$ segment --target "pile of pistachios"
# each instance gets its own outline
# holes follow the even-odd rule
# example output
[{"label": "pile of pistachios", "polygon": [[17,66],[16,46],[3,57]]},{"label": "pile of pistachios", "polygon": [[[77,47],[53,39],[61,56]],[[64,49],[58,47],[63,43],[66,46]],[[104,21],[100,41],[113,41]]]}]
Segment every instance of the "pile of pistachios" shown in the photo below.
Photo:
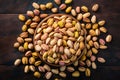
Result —
[{"label": "pile of pistachios", "polygon": [[[49,2],[45,4],[39,4],[35,2],[32,3],[34,10],[27,10],[26,15],[20,14],[18,16],[19,20],[23,22],[25,22],[24,23],[21,29],[22,31],[18,37],[17,38],[16,42],[14,43],[14,47],[24,55],[21,59],[16,59],[14,63],[15,66],[19,66],[21,64],[25,65],[24,66],[24,72],[27,73],[31,71],[36,78],[44,78],[48,80],[52,77],[54,77],[54,80],[60,80],[67,77],[68,76],[65,72],[69,72],[72,77],[79,77],[80,79],[80,73],[85,73],[86,78],[91,76],[91,69],[97,69],[97,65],[96,62],[104,63],[107,61],[103,58],[98,56],[96,56],[99,52],[100,49],[106,49],[108,48],[107,43],[111,42],[112,38],[112,35],[110,35],[104,25],[107,21],[103,20],[98,21],[96,15],[92,15],[89,11],[97,12],[99,9],[99,4],[94,4],[90,10],[87,6],[83,5],[76,6],[75,10],[72,6],[72,4],[73,0],[63,0],[65,1],[59,0],[54,0],[54,3],[50,2]],[[98,36],[103,35],[103,33],[107,35],[105,39]],[[45,13],[47,9],[48,10],[50,11],[52,15]],[[60,77],[58,78],[52,75],[59,75]],[[57,3],[58,7],[54,7]],[[53,65],[60,65],[58,66],[51,66]],[[45,77],[41,76],[42,73]]]}]

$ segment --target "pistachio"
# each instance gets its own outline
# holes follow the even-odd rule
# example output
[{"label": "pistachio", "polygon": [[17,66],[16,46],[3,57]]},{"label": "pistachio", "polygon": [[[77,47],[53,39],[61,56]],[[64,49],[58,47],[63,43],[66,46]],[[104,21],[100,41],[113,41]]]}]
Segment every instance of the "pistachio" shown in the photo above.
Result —
[{"label": "pistachio", "polygon": [[101,27],[99,28],[101,32],[106,33],[107,31],[107,29],[105,27]]},{"label": "pistachio", "polygon": [[59,75],[64,78],[67,76],[65,72],[60,72]]},{"label": "pistachio", "polygon": [[22,31],[26,31],[27,29],[27,25],[23,25],[22,27]]},{"label": "pistachio", "polygon": [[28,46],[29,49],[33,49],[33,44],[31,43],[29,43]]},{"label": "pistachio", "polygon": [[23,14],[19,14],[18,18],[19,18],[20,21],[25,21],[26,19],[24,15]]},{"label": "pistachio", "polygon": [[92,7],[92,11],[96,12],[99,8],[99,5],[98,4],[94,4]]},{"label": "pistachio", "polygon": [[34,15],[33,11],[27,11],[27,16],[32,17],[34,17]]},{"label": "pistachio", "polygon": [[90,59],[91,61],[95,61],[96,60],[96,56],[92,55]]},{"label": "pistachio", "polygon": [[67,71],[72,72],[76,70],[72,67],[67,67]]},{"label": "pistachio", "polygon": [[21,45],[20,44],[19,42],[15,42],[14,45],[15,48],[17,48]]},{"label": "pistachio", "polygon": [[43,66],[45,70],[50,71],[51,71],[51,70],[50,66],[49,66],[45,64],[44,66]]},{"label": "pistachio", "polygon": [[47,72],[45,75],[46,79],[50,79],[52,75],[52,72]]},{"label": "pistachio", "polygon": [[99,53],[97,52],[99,51],[95,48],[92,48],[92,52],[95,54]]},{"label": "pistachio", "polygon": [[28,58],[26,57],[22,57],[22,63],[24,64],[28,64]]},{"label": "pistachio", "polygon": [[14,63],[15,67],[16,66],[20,65],[21,61],[21,59],[16,59]]},{"label": "pistachio", "polygon": [[102,20],[97,23],[101,26],[103,26],[105,24],[105,20]]},{"label": "pistachio", "polygon": [[72,73],[72,76],[75,77],[79,77],[80,76],[80,72],[78,71],[76,71]]},{"label": "pistachio", "polygon": [[68,6],[70,7],[67,7],[65,11],[66,13],[70,13],[72,9],[72,6]]},{"label": "pistachio", "polygon": [[48,16],[48,14],[43,13],[45,14],[40,14],[40,18],[44,18]]},{"label": "pistachio", "polygon": [[26,57],[28,57],[32,55],[32,51],[27,51],[25,54]]},{"label": "pistachio", "polygon": [[95,63],[96,62],[92,62],[92,68],[94,69],[98,68],[97,67]]},{"label": "pistachio", "polygon": [[86,6],[82,6],[81,9],[83,12],[88,12],[88,8]]},{"label": "pistachio", "polygon": [[44,4],[40,4],[40,9],[42,10],[46,10],[46,5]]},{"label": "pistachio", "polygon": [[73,0],[65,0],[65,4],[70,4],[72,1]]},{"label": "pistachio", "polygon": [[44,67],[40,66],[38,66],[38,70],[41,72],[45,72],[45,71]]},{"label": "pistachio", "polygon": [[106,36],[106,42],[111,42],[112,38],[112,34],[111,36],[110,34]]},{"label": "pistachio", "polygon": [[49,1],[46,5],[46,8],[51,9],[53,6],[54,5],[50,2]]},{"label": "pistachio", "polygon": [[103,63],[107,62],[106,61],[104,58],[100,57],[97,58],[98,62]]},{"label": "pistachio", "polygon": [[88,58],[86,61],[87,66],[90,67],[91,66],[91,62]]},{"label": "pistachio", "polygon": [[72,9],[71,12],[72,15],[75,16],[77,15],[75,9]]},{"label": "pistachio", "polygon": [[66,4],[61,4],[59,8],[61,10],[63,10],[67,7]]},{"label": "pistachio", "polygon": [[33,72],[35,72],[35,66],[31,65],[30,64],[29,69]]},{"label": "pistachio", "polygon": [[24,52],[25,50],[23,46],[19,46],[18,50],[21,52]]},{"label": "pistachio", "polygon": [[39,23],[33,22],[30,24],[31,29],[32,28],[36,28],[38,24]]},{"label": "pistachio", "polygon": [[35,2],[33,2],[32,5],[35,9],[39,9],[39,4]]},{"label": "pistachio", "polygon": [[41,76],[41,75],[37,70],[35,73],[34,71],[34,75],[36,78],[40,78]]},{"label": "pistachio", "polygon": [[68,39],[67,44],[70,48],[73,48],[73,42],[70,40],[69,41]]},{"label": "pistachio", "polygon": [[33,64],[36,66],[39,66],[42,62],[41,61],[37,61]]},{"label": "pistachio", "polygon": [[59,74],[59,70],[57,69],[51,69],[51,73],[52,72],[55,74]]},{"label": "pistachio", "polygon": [[61,66],[60,69],[60,71],[65,71],[66,67],[67,66]]},{"label": "pistachio", "polygon": [[33,20],[29,19],[25,22],[25,25],[30,25],[32,21]]},{"label": "pistachio", "polygon": [[85,67],[80,67],[78,69],[80,72],[84,72],[85,71]]},{"label": "pistachio", "polygon": [[24,38],[28,37],[28,32],[22,32],[20,35],[20,37]]},{"label": "pistachio", "polygon": [[27,64],[24,68],[24,72],[27,73],[29,72],[29,66]]},{"label": "pistachio", "polygon": [[90,16],[90,12],[85,13],[83,14],[83,18],[88,18]]},{"label": "pistachio", "polygon": [[61,3],[61,0],[54,0],[54,2],[58,5],[62,4]]},{"label": "pistachio", "polygon": [[80,7],[78,5],[76,8],[76,12],[79,13],[80,13]]},{"label": "pistachio", "polygon": [[29,60],[29,61],[30,64],[34,64],[35,62],[35,58],[34,57],[30,57]]},{"label": "pistachio", "polygon": [[83,17],[81,13],[80,12],[77,16],[77,20],[79,20],[79,22],[82,18]]},{"label": "pistachio", "polygon": [[35,16],[37,16],[41,13],[40,12],[38,9],[34,9],[33,12]]},{"label": "pistachio", "polygon": [[90,69],[88,68],[86,68],[85,73],[86,77],[90,77],[91,73]]},{"label": "pistachio", "polygon": [[53,8],[50,10],[54,13],[57,13],[58,11],[58,9],[57,8]]},{"label": "pistachio", "polygon": [[30,34],[34,34],[35,31],[33,30],[35,29],[29,28],[28,31]]}]

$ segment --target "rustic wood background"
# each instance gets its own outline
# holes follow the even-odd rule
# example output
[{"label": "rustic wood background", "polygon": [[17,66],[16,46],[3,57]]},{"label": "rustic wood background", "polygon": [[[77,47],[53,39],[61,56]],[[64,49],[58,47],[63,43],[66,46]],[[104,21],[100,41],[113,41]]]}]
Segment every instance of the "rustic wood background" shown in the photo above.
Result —
[{"label": "rustic wood background", "polygon": [[[19,21],[17,16],[21,13],[24,14],[25,14],[27,10],[31,10],[33,9],[31,5],[33,1],[40,3],[45,3],[49,1],[54,1],[52,0],[0,0],[0,80],[37,80],[37,79],[33,77],[32,73],[26,74],[23,71],[23,66],[15,67],[13,64],[15,59],[20,58],[23,54],[18,52],[17,50],[13,48],[13,44],[16,40],[16,38],[19,34],[21,31],[21,27],[23,23]],[[120,7],[119,9],[120,4],[120,0],[74,0],[73,5],[74,3],[73,7],[80,5],[78,6],[85,5],[90,7],[95,3],[96,3],[100,4],[100,8],[98,13],[92,13],[95,14],[100,19],[98,20],[105,19],[107,23],[106,23],[105,27],[107,27],[108,31],[108,33],[113,35],[113,41],[109,44],[107,45],[109,46],[107,50],[102,51],[101,49],[100,54],[97,55],[105,58],[107,62],[104,64],[97,63],[98,67],[98,69],[92,71],[92,76],[89,78],[85,78],[83,73],[79,79],[80,80],[119,80],[120,78]],[[67,77],[68,80],[78,80],[78,78],[75,78]],[[46,80],[44,79],[39,79],[42,80]],[[105,37],[106,35],[102,36]],[[51,80],[53,80],[52,78]]]}]

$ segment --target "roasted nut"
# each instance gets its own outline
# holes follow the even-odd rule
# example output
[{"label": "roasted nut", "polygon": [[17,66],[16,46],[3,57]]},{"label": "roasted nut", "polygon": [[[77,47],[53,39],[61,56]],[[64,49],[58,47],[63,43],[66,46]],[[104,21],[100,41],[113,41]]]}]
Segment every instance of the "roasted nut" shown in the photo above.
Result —
[{"label": "roasted nut", "polygon": [[32,17],[34,17],[34,15],[33,11],[27,11],[27,16]]},{"label": "roasted nut", "polygon": [[22,32],[20,35],[20,37],[24,38],[28,37],[28,32]]},{"label": "roasted nut", "polygon": [[70,13],[72,9],[72,6],[68,6],[70,7],[67,7],[65,11],[66,13]]},{"label": "roasted nut", "polygon": [[29,69],[33,72],[35,72],[35,66],[31,65],[30,64]]},{"label": "roasted nut", "polygon": [[94,4],[92,7],[92,11],[96,12],[99,8],[99,5],[98,4]]},{"label": "roasted nut", "polygon": [[70,4],[72,1],[73,0],[65,0],[65,4]]},{"label": "roasted nut", "polygon": [[26,31],[27,29],[27,25],[23,25],[22,27],[22,31]]},{"label": "roasted nut", "polygon": [[72,73],[72,76],[75,77],[79,77],[80,76],[80,72],[78,71],[76,71]]},{"label": "roasted nut", "polygon": [[46,5],[44,4],[40,4],[40,9],[42,10],[46,10]]},{"label": "roasted nut", "polygon": [[75,16],[77,15],[75,9],[72,9],[71,12],[72,15]]},{"label": "roasted nut", "polygon": [[33,20],[29,19],[25,22],[25,25],[30,25],[32,21]]},{"label": "roasted nut", "polygon": [[18,37],[17,40],[20,44],[24,42],[23,38],[22,37]]},{"label": "roasted nut", "polygon": [[112,38],[112,35],[107,35],[106,38],[106,42],[111,42]]},{"label": "roasted nut", "polygon": [[40,73],[36,71],[35,73],[34,71],[34,75],[36,78],[40,78],[41,76],[41,74]]},{"label": "roasted nut", "polygon": [[35,58],[34,57],[30,57],[29,60],[29,61],[30,64],[34,64],[35,62]]},{"label": "roasted nut", "polygon": [[21,45],[20,44],[19,42],[15,42],[14,45],[15,48],[17,48]]},{"label": "roasted nut", "polygon": [[27,64],[24,68],[24,72],[27,73],[29,72],[29,66]]},{"label": "roasted nut", "polygon": [[25,50],[23,46],[19,46],[18,50],[21,52],[24,52]]},{"label": "roasted nut", "polygon": [[35,29],[29,28],[28,31],[30,34],[34,34],[35,31],[33,30]]},{"label": "roasted nut", "polygon": [[20,21],[25,21],[26,19],[24,15],[23,14],[19,14],[18,18],[19,18]]},{"label": "roasted nut", "polygon": [[40,21],[40,17],[38,16],[34,16],[32,20],[35,22],[39,22]]},{"label": "roasted nut", "polygon": [[86,68],[85,73],[86,77],[90,77],[91,73],[90,69],[88,68]]},{"label": "roasted nut", "polygon": [[97,58],[98,62],[103,63],[107,62],[106,61],[104,58],[100,57]]},{"label": "roasted nut", "polygon": [[80,7],[78,5],[76,8],[76,12],[79,13],[80,13]]},{"label": "roasted nut", "polygon": [[32,5],[35,9],[39,9],[39,4],[35,2],[33,2]]},{"label": "roasted nut", "polygon": [[66,4],[61,4],[59,8],[61,10],[63,10],[67,7]]},{"label": "roasted nut", "polygon": [[102,20],[98,22],[99,26],[103,26],[105,24],[105,20]]},{"label": "roasted nut", "polygon": [[94,14],[91,19],[92,24],[93,23],[96,23],[96,16]]},{"label": "roasted nut", "polygon": [[50,2],[49,1],[46,5],[46,8],[51,9],[53,6],[54,5]]},{"label": "roasted nut", "polygon": [[54,13],[57,13],[58,11],[58,9],[57,8],[53,8],[50,10]]},{"label": "roasted nut", "polygon": [[83,12],[88,12],[88,8],[86,6],[82,6],[81,9]]},{"label": "roasted nut", "polygon": [[52,72],[47,72],[45,75],[46,79],[50,79],[52,75]]},{"label": "roasted nut", "polygon": [[19,66],[21,63],[21,59],[16,59],[14,63],[15,66]]},{"label": "roasted nut", "polygon": [[61,0],[54,0],[54,2],[58,5],[62,4],[61,3]]},{"label": "roasted nut", "polygon": [[28,48],[28,42],[25,42],[23,46],[26,51]]},{"label": "roasted nut", "polygon": [[[38,16],[40,14],[40,10],[36,9],[34,9],[33,12],[35,16]],[[34,17],[34,16],[33,15],[33,17]]]},{"label": "roasted nut", "polygon": [[22,63],[24,64],[28,64],[28,58],[26,57],[22,57]]},{"label": "roasted nut", "polygon": [[67,76],[65,72],[60,72],[59,75],[64,78]]},{"label": "roasted nut", "polygon": [[92,69],[96,69],[97,67],[95,63],[96,62],[92,62]]},{"label": "roasted nut", "polygon": [[36,66],[39,66],[42,62],[41,61],[37,61],[33,64]]}]

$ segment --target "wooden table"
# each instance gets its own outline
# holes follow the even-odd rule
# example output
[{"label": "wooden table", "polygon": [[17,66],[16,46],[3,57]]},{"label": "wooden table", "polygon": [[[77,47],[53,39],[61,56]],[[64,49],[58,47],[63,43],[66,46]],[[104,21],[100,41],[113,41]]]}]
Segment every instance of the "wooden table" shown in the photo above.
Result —
[{"label": "wooden table", "polygon": [[[33,1],[40,3],[45,3],[49,1],[54,1],[52,0],[0,0],[0,80],[37,80],[32,75],[32,73],[26,74],[23,71],[23,66],[15,67],[13,64],[15,59],[20,58],[21,58],[23,54],[18,52],[17,50],[13,48],[13,44],[16,40],[16,39],[20,32],[21,34],[21,27],[23,23],[19,21],[17,16],[21,13],[24,14],[25,14],[27,10],[31,10],[33,9],[31,5]],[[96,3],[100,4],[100,8],[98,13],[92,13],[95,14],[100,19],[98,20],[105,19],[107,23],[106,23],[105,27],[108,29],[108,33],[113,35],[113,41],[109,44],[108,45],[108,49],[106,50],[100,50],[100,51],[98,55],[105,58],[107,62],[104,64],[97,63],[97,70],[92,70],[92,76],[89,78],[85,78],[83,74],[81,74],[81,77],[78,79],[80,80],[119,80],[120,76],[120,7],[119,9],[120,4],[120,0],[74,0],[73,5],[74,3],[73,7],[77,6],[78,5],[80,6],[85,5],[90,7],[95,3]],[[77,78],[75,78],[67,77],[68,80],[78,80]],[[38,79],[41,80],[45,80],[43,79]],[[105,37],[106,35],[102,36]],[[51,80],[53,80],[52,78]]]}]

